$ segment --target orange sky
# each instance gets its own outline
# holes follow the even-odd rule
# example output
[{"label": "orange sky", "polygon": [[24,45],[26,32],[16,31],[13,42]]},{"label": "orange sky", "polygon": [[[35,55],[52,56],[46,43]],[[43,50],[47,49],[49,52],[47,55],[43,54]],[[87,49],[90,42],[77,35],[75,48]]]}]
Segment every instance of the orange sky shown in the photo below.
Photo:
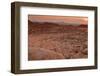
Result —
[{"label": "orange sky", "polygon": [[52,16],[48,15],[50,16],[46,15],[29,15],[28,18],[30,21],[34,21],[45,22],[61,22],[70,23],[83,24],[88,24],[88,17],[82,17],[68,16]]}]

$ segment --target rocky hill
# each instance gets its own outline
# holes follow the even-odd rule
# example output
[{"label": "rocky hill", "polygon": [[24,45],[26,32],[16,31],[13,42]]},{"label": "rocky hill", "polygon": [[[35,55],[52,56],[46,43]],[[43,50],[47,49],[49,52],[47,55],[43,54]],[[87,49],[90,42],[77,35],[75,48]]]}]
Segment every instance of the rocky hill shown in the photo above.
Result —
[{"label": "rocky hill", "polygon": [[35,22],[28,21],[28,34],[29,32],[28,39],[28,59],[31,60],[44,60],[61,59],[72,59],[87,58],[88,56],[88,49],[87,45],[88,43],[87,44],[88,38],[88,26],[82,24],[78,26],[66,24],[65,26],[65,24],[63,25],[55,23],[41,22],[43,23]]}]

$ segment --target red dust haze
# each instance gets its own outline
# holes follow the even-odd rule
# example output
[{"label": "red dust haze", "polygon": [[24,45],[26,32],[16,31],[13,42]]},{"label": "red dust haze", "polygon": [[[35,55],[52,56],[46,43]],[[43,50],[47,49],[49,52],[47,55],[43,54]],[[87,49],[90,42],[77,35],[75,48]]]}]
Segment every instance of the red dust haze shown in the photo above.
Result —
[{"label": "red dust haze", "polygon": [[30,21],[35,22],[54,22],[58,23],[61,22],[75,24],[82,24],[87,25],[88,23],[88,17],[84,17],[80,16],[76,17],[78,16],[52,16],[48,15],[50,16],[46,15],[29,15],[28,18]]}]

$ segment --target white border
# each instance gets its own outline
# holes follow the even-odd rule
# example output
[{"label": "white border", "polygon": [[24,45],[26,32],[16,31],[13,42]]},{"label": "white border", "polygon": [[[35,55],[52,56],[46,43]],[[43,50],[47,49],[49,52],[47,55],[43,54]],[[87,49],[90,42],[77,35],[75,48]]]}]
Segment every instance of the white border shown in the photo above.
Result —
[{"label": "white border", "polygon": [[[20,16],[21,18],[20,25],[21,23],[20,28],[21,33],[20,36],[20,41],[21,39],[20,44],[21,44],[20,47],[21,47],[20,50],[20,68],[21,70],[30,69],[36,69],[51,68],[67,67],[83,66],[94,65],[94,11],[78,10],[74,9],[76,10],[70,9],[65,9],[49,8],[33,7],[21,7],[20,10]],[[68,59],[60,60],[51,60],[35,61],[28,61],[28,14],[47,15],[51,15],[66,16],[83,16],[88,17],[88,59],[72,59],[66,60]]]}]

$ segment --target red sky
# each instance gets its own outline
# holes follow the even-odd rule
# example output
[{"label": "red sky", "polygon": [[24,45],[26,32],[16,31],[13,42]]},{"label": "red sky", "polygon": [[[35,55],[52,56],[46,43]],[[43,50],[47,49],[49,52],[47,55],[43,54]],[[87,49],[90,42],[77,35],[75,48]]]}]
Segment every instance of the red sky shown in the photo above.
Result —
[{"label": "red sky", "polygon": [[71,16],[57,16],[43,15],[29,15],[28,18],[30,21],[34,21],[45,22],[61,22],[70,23],[83,24],[88,24],[88,17],[84,17],[78,16],[79,17]]}]

